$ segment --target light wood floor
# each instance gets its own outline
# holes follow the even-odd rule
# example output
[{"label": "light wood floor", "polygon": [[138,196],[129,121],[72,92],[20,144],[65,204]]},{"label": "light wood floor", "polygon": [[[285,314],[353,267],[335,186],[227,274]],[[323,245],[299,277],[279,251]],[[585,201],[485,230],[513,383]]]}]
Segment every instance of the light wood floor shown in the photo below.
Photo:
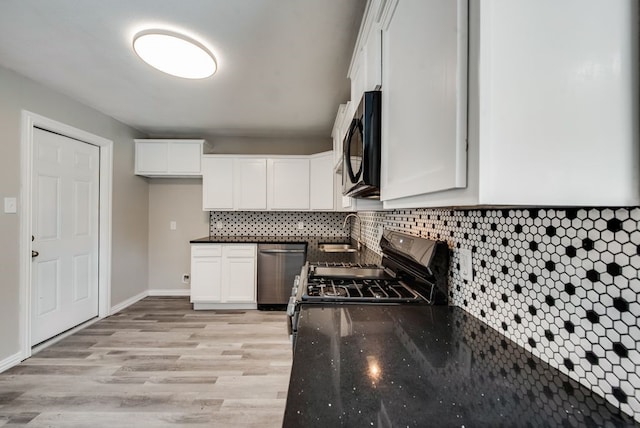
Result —
[{"label": "light wood floor", "polygon": [[154,297],[145,299],[114,315],[98,322],[41,351],[26,361],[0,375],[0,426],[57,427],[206,427],[281,427],[292,359],[284,312],[238,311],[192,311],[187,298]]}]

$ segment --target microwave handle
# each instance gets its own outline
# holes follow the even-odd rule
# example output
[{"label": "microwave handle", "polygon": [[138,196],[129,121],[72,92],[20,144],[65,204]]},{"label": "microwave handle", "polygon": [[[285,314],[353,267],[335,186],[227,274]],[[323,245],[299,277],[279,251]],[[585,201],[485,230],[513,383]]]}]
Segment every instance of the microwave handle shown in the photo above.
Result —
[{"label": "microwave handle", "polygon": [[344,169],[345,167],[351,183],[357,183],[362,173],[363,165],[361,161],[360,167],[356,173],[353,172],[351,161],[351,140],[355,132],[359,130],[362,136],[362,123],[360,119],[354,118],[351,123],[343,149],[344,155]]}]

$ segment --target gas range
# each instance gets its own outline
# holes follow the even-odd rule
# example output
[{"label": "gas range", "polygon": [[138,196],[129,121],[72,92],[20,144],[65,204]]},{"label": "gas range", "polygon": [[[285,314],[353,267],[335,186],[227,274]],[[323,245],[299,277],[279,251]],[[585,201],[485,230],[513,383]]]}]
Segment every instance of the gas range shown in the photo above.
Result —
[{"label": "gas range", "polygon": [[306,263],[295,281],[287,310],[292,338],[295,344],[298,317],[301,307],[306,304],[424,304],[439,305],[448,303],[448,286],[449,252],[447,244],[392,231],[384,231],[380,243],[383,252],[382,265],[367,265],[344,263]]}]

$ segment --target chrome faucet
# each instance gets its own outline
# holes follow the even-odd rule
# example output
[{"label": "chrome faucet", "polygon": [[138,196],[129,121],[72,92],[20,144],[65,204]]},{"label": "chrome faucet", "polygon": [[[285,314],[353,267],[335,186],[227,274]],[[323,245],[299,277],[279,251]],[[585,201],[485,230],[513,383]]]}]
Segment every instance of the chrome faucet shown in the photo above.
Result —
[{"label": "chrome faucet", "polygon": [[359,236],[357,240],[357,251],[360,251],[362,246],[362,223],[361,219],[357,214],[351,213],[345,217],[342,228],[345,230],[348,219],[352,217],[358,220],[359,224]]}]

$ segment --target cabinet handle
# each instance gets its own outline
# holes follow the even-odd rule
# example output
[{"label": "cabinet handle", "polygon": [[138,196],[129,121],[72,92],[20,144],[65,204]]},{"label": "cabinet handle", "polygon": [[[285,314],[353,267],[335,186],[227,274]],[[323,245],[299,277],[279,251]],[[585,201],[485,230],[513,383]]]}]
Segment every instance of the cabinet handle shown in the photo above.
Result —
[{"label": "cabinet handle", "polygon": [[39,252],[37,251],[32,250],[32,252],[31,257],[34,258],[39,256]]}]

